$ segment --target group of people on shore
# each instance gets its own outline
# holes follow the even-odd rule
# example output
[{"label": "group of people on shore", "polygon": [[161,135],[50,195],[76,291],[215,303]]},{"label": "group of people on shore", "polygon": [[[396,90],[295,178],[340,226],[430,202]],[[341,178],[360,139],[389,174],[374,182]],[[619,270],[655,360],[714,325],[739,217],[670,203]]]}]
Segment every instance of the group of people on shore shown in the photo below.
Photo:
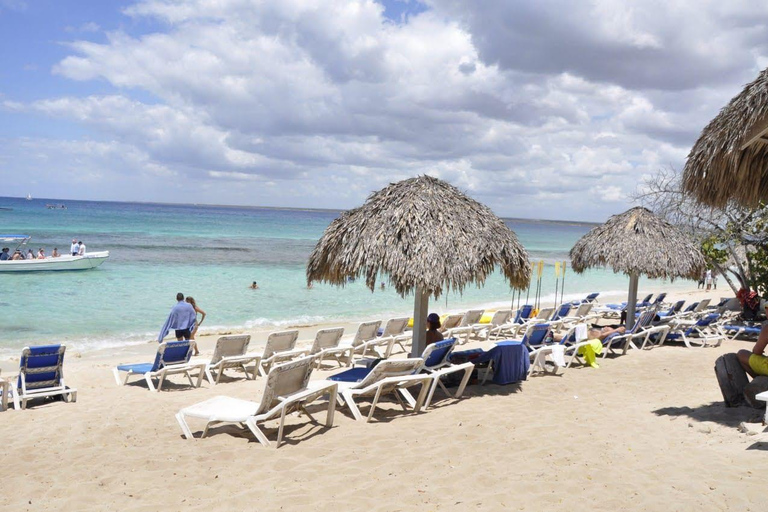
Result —
[{"label": "group of people on shore", "polygon": [[[197,333],[200,326],[206,317],[206,313],[198,307],[194,298],[190,296],[185,297],[183,293],[179,292],[176,296],[177,303],[172,308],[167,319],[160,332],[157,340],[160,344],[172,329],[173,330],[177,341],[189,340],[194,342]],[[193,345],[194,355],[199,355],[199,351],[195,342]],[[199,313],[201,316],[200,320],[197,319]]]},{"label": "group of people on shore", "polygon": [[704,289],[706,285],[706,290],[717,290],[717,278],[716,273],[714,273],[712,269],[707,269],[703,271],[698,282],[697,289]]},{"label": "group of people on shore", "polygon": [[[16,249],[12,255],[9,248],[5,247],[0,252],[0,261],[4,261],[13,260],[11,261],[25,260],[44,259],[48,258],[43,248],[39,248],[36,255],[32,249],[30,249],[25,253],[20,249]],[[86,244],[73,238],[70,250],[71,256],[82,256],[86,254]],[[57,248],[54,248],[50,256],[52,258],[56,258],[61,256]]]}]

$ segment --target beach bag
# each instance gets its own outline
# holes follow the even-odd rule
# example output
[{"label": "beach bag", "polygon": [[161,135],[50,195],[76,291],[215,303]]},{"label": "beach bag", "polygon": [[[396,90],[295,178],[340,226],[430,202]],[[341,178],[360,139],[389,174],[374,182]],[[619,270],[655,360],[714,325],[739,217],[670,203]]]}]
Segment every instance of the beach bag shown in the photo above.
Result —
[{"label": "beach bag", "polygon": [[744,390],[748,383],[747,376],[738,359],[736,353],[730,353],[719,356],[715,362],[714,370],[725,402],[726,407],[736,407],[745,403],[744,394]]}]

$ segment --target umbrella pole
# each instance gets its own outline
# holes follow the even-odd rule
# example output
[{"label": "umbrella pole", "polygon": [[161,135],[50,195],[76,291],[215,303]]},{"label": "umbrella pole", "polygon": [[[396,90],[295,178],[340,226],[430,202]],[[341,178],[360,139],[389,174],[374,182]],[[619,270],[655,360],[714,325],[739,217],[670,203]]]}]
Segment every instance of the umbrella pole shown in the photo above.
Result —
[{"label": "umbrella pole", "polygon": [[564,294],[566,266],[566,262],[564,260],[562,263],[562,279],[561,294],[561,298],[560,303],[562,304],[564,300]]},{"label": "umbrella pole", "polygon": [[428,314],[429,294],[424,292],[421,287],[417,287],[415,292],[414,307],[414,315],[412,344],[411,357],[421,357],[426,345],[426,319]]},{"label": "umbrella pole", "polygon": [[625,325],[627,330],[629,330],[634,326],[635,320],[635,313],[637,298],[638,283],[639,277],[638,272],[635,271],[630,274],[630,283],[627,307],[627,316]]}]

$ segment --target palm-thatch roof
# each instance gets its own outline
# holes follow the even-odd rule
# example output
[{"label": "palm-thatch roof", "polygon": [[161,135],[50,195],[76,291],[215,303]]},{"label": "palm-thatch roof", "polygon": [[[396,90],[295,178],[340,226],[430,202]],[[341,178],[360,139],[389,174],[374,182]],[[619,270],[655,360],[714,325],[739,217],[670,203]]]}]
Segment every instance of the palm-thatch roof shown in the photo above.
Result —
[{"label": "palm-thatch roof", "polygon": [[480,286],[497,265],[513,287],[523,289],[529,285],[531,269],[527,253],[511,230],[489,208],[470,198],[450,184],[430,176],[421,176],[392,184],[370,195],[363,206],[344,212],[329,225],[310,256],[307,268],[307,282],[320,281],[344,286],[348,278],[364,278],[368,287],[373,290],[381,275],[385,274],[401,297],[416,288],[436,297],[448,290],[462,291],[468,283],[475,282]]},{"label": "palm-thatch roof", "polygon": [[683,184],[686,191],[693,193],[698,200],[714,206],[723,206],[732,199],[746,206],[756,206],[759,201],[768,199],[768,69],[766,69],[726,105],[720,112],[704,129],[690,152],[684,169]]},{"label": "palm-thatch roof", "polygon": [[570,251],[572,267],[579,274],[591,267],[611,267],[615,272],[643,274],[653,278],[667,278],[671,280],[678,277],[698,278],[706,262],[700,250],[684,232],[655,215],[646,208],[636,207],[621,214],[612,216],[602,225],[592,229],[578,241]]}]

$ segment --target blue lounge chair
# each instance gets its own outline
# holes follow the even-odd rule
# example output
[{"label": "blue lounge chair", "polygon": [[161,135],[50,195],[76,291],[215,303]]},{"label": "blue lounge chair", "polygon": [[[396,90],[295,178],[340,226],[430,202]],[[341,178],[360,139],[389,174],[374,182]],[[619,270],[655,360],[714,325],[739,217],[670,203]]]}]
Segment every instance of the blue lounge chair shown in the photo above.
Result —
[{"label": "blue lounge chair", "polygon": [[[623,334],[615,333],[608,336],[602,341],[604,349],[602,355],[604,359],[608,352],[615,352],[620,348],[624,355],[630,347],[643,349],[648,342],[652,342],[651,336],[659,334],[661,343],[671,327],[667,325],[651,326],[651,323],[656,313],[655,309],[651,308],[642,313],[637,319],[631,329]],[[634,340],[643,338],[640,348],[634,342]]]},{"label": "blue lounge chair", "polygon": [[[422,354],[422,358],[425,362],[421,372],[429,374],[432,378],[432,383],[424,405],[425,410],[429,407],[435,391],[438,386],[444,391],[447,396],[455,398],[461,397],[475,367],[472,362],[468,362],[461,364],[452,364],[449,360],[451,354],[458,342],[454,337],[428,345]],[[441,381],[441,378],[450,374],[463,371],[464,375],[455,394],[450,393]],[[406,400],[412,395],[408,394]],[[412,408],[416,403],[411,403]]]},{"label": "blue lounge chair", "polygon": [[[113,371],[117,384],[121,386],[126,384],[132,375],[139,375],[144,377],[150,391],[156,392],[160,390],[165,378],[170,375],[179,374],[185,374],[193,387],[200,387],[206,366],[206,362],[190,363],[193,348],[191,342],[185,339],[185,341],[167,342],[161,343],[158,347],[156,356],[153,363],[126,364],[117,366]],[[190,371],[198,370],[197,382],[193,381]],[[120,372],[125,372],[125,378],[121,380]],[[156,388],[153,382],[154,378],[159,380]]]},{"label": "blue lounge chair", "polygon": [[13,399],[15,409],[25,409],[28,400],[38,398],[61,395],[66,402],[69,397],[72,402],[76,401],[77,391],[65,385],[63,375],[63,364],[66,347],[62,345],[46,345],[42,346],[26,347],[22,350],[20,362],[20,372],[15,387],[12,384],[9,393]]},{"label": "blue lounge chair", "polygon": [[655,314],[663,321],[669,321],[681,311],[684,304],[685,300],[678,301],[666,311],[660,311]]},{"label": "blue lounge chair", "polygon": [[732,333],[731,339],[736,339],[740,335],[745,335],[749,337],[758,337],[762,329],[759,325],[742,325],[734,324],[732,325],[725,325],[721,326],[721,330],[726,333]]},{"label": "blue lounge chair", "polygon": [[[714,313],[705,316],[694,322],[687,321],[674,322],[671,331],[666,337],[666,341],[682,341],[686,347],[690,348],[694,345],[700,345],[703,347],[708,345],[715,346],[719,346],[725,337],[724,333],[718,329],[716,322],[721,315]],[[663,344],[665,340],[662,340],[659,345]]]}]

